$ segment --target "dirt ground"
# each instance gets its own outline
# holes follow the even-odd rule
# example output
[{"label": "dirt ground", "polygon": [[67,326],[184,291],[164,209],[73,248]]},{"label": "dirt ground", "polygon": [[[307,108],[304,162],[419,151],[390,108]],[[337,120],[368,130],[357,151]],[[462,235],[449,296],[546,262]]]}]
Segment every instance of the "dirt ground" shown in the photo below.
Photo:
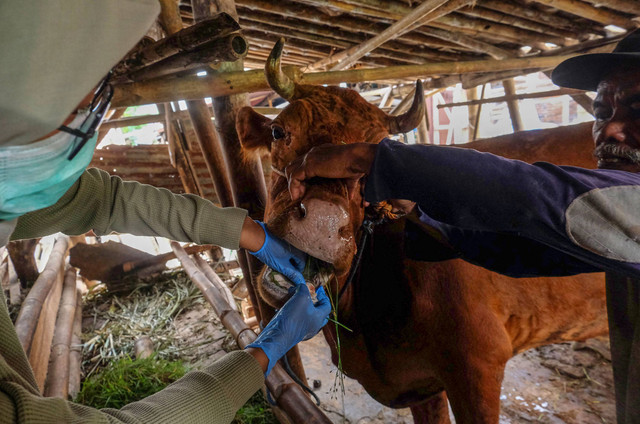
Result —
[{"label": "dirt ground", "polygon": [[[607,338],[589,340],[585,343],[565,343],[546,346],[519,354],[510,360],[506,369],[502,388],[500,424],[509,424],[535,422],[545,423],[590,424],[615,423],[615,415],[612,376]],[[345,379],[344,407],[340,396],[334,396],[332,388],[335,377],[335,367],[330,362],[329,348],[322,336],[318,336],[300,345],[306,372],[310,382],[320,379],[321,387],[315,391],[322,401],[322,406],[334,423],[367,424],[398,423],[413,423],[409,409],[394,410],[383,406],[371,399],[355,380]]]},{"label": "dirt ground", "polygon": [[[608,338],[590,339],[585,343],[565,343],[546,346],[519,354],[508,363],[502,388],[500,424],[509,424],[535,422],[545,423],[590,424],[615,423],[612,377]],[[320,385],[315,391],[322,403],[321,407],[334,423],[364,424],[413,423],[409,409],[394,410],[383,406],[370,398],[356,381],[346,378],[344,400],[334,386],[336,369],[331,362],[329,348],[323,336],[319,335],[308,341],[299,344],[310,387]],[[233,349],[233,342],[207,305],[197,305],[180,315],[174,324],[185,345],[191,346],[187,356],[206,364],[223,355],[225,350]]]}]

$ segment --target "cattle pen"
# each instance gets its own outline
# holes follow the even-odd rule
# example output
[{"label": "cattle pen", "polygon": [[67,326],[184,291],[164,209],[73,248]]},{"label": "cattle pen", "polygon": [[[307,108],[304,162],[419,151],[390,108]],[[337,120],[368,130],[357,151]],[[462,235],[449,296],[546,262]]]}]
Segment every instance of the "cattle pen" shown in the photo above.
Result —
[{"label": "cattle pen", "polygon": [[[159,0],[161,13],[143,38],[112,69],[113,100],[99,131],[97,144],[90,165],[128,181],[136,181],[181,194],[197,195],[218,206],[244,208],[255,221],[273,221],[274,188],[285,173],[269,143],[278,139],[273,119],[303,95],[291,92],[302,86],[350,88],[390,123],[384,135],[407,144],[455,145],[529,162],[544,161],[593,169],[597,166],[592,154],[593,92],[554,86],[550,78],[553,68],[568,58],[587,53],[609,53],[623,37],[640,27],[640,7],[636,0]],[[83,235],[14,241],[0,248],[0,279],[16,330],[43,395],[78,401],[84,382],[123,357],[177,360],[181,351],[196,352],[185,361],[196,369],[226,351],[244,349],[278,311],[261,292],[263,264],[248,252],[179,243],[160,238],[128,238],[123,235],[97,236],[91,231]],[[513,345],[501,396],[500,424],[523,422],[576,423],[615,422],[615,414],[602,275],[594,273],[596,280],[582,279],[583,296],[592,296],[574,320],[581,324],[570,339],[557,316],[558,333],[532,342],[519,343],[513,319],[504,325]],[[374,347],[339,328],[341,317],[333,315],[324,336],[292,348],[270,374],[261,393],[275,421],[283,423],[333,423],[432,422],[416,413],[409,401],[396,401],[376,384],[363,389],[355,380],[345,386],[332,386],[332,399],[325,398],[334,377],[342,375],[342,360],[346,358],[345,375],[367,373],[352,353]],[[154,279],[176,274],[189,288],[176,303],[162,306],[170,315],[155,318],[138,337],[110,337],[106,325],[127,309],[124,299],[152,286]],[[267,143],[255,152],[248,151],[249,117],[249,107],[267,130]],[[481,277],[501,288],[512,283],[466,265],[452,269],[444,265],[437,272]],[[369,403],[392,405],[370,416],[349,405],[350,391],[363,393]],[[218,325],[198,333],[184,317],[197,309]],[[180,335],[155,333],[158,322],[185,326],[181,346],[166,340]],[[369,111],[352,99],[344,101],[342,132],[357,114]],[[381,345],[399,343],[391,334],[380,334]],[[309,136],[321,132],[317,123],[305,123]],[[564,296],[560,281],[543,286]],[[329,116],[310,108],[309,122]],[[371,366],[388,366],[377,356]],[[413,334],[417,341],[429,337],[425,334]],[[343,333],[343,358],[338,346]],[[205,350],[210,341],[218,350]],[[545,321],[534,314],[530,321]]]}]

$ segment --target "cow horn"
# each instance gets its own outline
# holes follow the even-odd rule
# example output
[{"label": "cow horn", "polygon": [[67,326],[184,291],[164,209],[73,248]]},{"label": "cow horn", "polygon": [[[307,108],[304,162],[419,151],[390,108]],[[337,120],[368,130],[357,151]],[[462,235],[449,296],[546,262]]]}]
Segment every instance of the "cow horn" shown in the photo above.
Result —
[{"label": "cow horn", "polygon": [[403,114],[396,116],[389,116],[389,122],[388,129],[390,134],[405,133],[411,131],[419,125],[424,116],[424,92],[421,80],[417,80],[415,89],[415,93],[413,103],[408,111]]},{"label": "cow horn", "polygon": [[294,98],[296,89],[295,84],[281,69],[281,57],[284,45],[284,38],[280,38],[273,48],[269,56],[265,65],[265,74],[268,84],[272,89],[286,100],[290,100]]}]

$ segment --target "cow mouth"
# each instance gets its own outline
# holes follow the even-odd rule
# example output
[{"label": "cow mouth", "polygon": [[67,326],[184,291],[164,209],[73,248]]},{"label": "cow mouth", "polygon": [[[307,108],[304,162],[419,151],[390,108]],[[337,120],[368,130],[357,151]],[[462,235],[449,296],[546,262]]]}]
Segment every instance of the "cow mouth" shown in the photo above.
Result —
[{"label": "cow mouth", "polygon": [[[268,267],[266,267],[261,277],[260,294],[263,299],[272,306],[276,308],[281,308],[291,295],[290,289],[295,288],[295,283],[292,282],[282,274]],[[315,291],[318,287],[325,286],[334,275],[334,267],[327,263],[309,256],[303,275],[315,302]]]}]

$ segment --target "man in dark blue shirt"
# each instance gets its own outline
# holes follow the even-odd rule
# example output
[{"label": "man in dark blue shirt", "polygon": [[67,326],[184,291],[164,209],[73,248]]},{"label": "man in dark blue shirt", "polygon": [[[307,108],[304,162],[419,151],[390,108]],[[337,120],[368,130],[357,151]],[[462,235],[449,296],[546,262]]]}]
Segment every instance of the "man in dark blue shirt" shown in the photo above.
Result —
[{"label": "man in dark blue shirt", "polygon": [[562,63],[553,71],[552,79],[560,86],[596,91],[593,134],[599,170],[593,170],[542,163],[529,164],[467,149],[440,146],[406,145],[386,139],[378,144],[359,143],[337,146],[318,146],[286,167],[291,196],[295,200],[303,196],[305,189],[304,181],[314,177],[343,178],[355,181],[367,176],[364,192],[364,200],[371,203],[391,199],[405,199],[416,203],[421,220],[439,229],[464,259],[511,276],[544,276],[606,271],[607,298],[618,423],[640,423],[640,30],[636,30],[619,43],[612,53],[577,56]]}]

